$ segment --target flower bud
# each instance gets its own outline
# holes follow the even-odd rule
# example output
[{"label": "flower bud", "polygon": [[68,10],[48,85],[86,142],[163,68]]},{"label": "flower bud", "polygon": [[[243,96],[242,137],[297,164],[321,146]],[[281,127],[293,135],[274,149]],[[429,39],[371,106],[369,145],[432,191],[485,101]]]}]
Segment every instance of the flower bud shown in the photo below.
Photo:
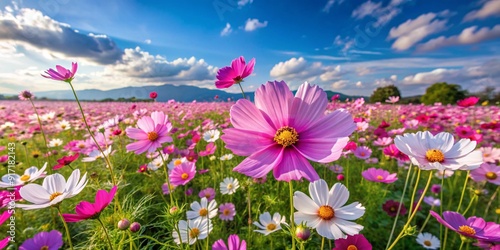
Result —
[{"label": "flower bud", "polygon": [[174,206],[169,209],[170,214],[172,214],[172,215],[177,213],[179,210],[180,209],[176,206]]},{"label": "flower bud", "polygon": [[118,225],[117,223],[119,229],[122,230],[126,230],[130,225],[130,221],[128,219],[124,218],[125,219],[121,219],[118,223]]},{"label": "flower bud", "polygon": [[338,182],[339,181],[343,181],[345,178],[343,174],[338,174],[337,177]]},{"label": "flower bud", "polygon": [[133,222],[130,226],[130,231],[132,232],[136,232],[140,230],[141,226],[138,222]]},{"label": "flower bud", "polygon": [[301,240],[304,241],[308,240],[311,234],[311,233],[310,229],[301,225],[300,225],[296,228],[295,233],[296,237]]}]

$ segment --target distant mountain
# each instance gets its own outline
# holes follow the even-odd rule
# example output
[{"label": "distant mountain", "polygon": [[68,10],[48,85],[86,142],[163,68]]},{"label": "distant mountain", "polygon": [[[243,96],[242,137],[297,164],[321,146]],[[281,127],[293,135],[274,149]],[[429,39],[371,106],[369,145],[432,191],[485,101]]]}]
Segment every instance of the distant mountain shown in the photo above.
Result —
[{"label": "distant mountain", "polygon": [[[78,98],[81,100],[96,101],[107,99],[112,99],[116,100],[120,98],[126,98],[149,99],[149,93],[153,91],[158,93],[157,101],[164,102],[173,99],[180,102],[190,102],[194,100],[199,101],[213,101],[216,95],[221,100],[226,100],[230,97],[233,101],[242,97],[241,93],[230,93],[220,90],[208,89],[184,85],[177,86],[168,84],[164,85],[158,86],[126,87],[122,88],[103,91],[95,89],[81,90],[77,91]],[[67,100],[71,100],[74,98],[71,90],[65,90],[61,91],[48,91],[35,93],[38,99],[44,97],[50,99]],[[339,93],[330,91],[326,91],[329,100],[335,94],[340,94],[340,100],[350,99],[363,97],[364,96],[349,96]],[[253,101],[254,92],[244,93]],[[368,98],[364,97],[367,101]]]}]

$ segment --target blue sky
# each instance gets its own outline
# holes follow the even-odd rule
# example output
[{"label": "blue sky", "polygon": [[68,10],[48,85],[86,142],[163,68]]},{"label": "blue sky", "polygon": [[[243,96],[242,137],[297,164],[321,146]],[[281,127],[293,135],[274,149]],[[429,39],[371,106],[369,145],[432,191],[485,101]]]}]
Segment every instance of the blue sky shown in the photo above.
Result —
[{"label": "blue sky", "polygon": [[[248,60],[256,58],[255,73],[244,81],[244,89],[251,92],[267,80],[284,80],[295,90],[304,80],[319,85],[324,89],[355,95],[370,95],[375,88],[391,84],[398,86],[404,97],[424,93],[426,88],[435,82],[444,81],[455,83],[472,92],[480,90],[486,86],[500,86],[500,0],[314,0],[264,1],[260,0],[152,1],[112,0],[105,1],[47,0],[41,1],[21,0],[0,2],[0,94],[14,94],[25,89],[36,91],[68,89],[64,84],[42,78],[39,74],[57,64],[68,66],[76,60],[80,65],[75,82],[76,89],[108,89],[132,86],[171,84],[180,85],[184,84],[214,89],[216,71],[241,55]],[[238,92],[239,88],[233,87],[227,91]]]}]

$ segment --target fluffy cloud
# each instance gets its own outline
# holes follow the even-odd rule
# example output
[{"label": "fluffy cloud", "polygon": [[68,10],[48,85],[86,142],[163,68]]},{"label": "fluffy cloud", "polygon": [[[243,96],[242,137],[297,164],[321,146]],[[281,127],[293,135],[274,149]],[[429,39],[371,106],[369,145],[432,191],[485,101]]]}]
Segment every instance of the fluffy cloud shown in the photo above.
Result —
[{"label": "fluffy cloud", "polygon": [[254,3],[253,2],[253,0],[239,0],[237,3],[239,7],[242,7],[248,4]]},{"label": "fluffy cloud", "polygon": [[500,14],[500,1],[496,0],[488,0],[490,1],[485,1],[483,6],[479,10],[475,10],[470,12],[464,17],[464,21],[469,21],[477,19],[484,19],[491,16],[499,16]]},{"label": "fluffy cloud", "polygon": [[339,5],[343,3],[345,1],[343,0],[328,0],[328,1],[322,10],[324,12],[329,13],[330,9],[332,8],[335,3],[339,4]]},{"label": "fluffy cloud", "polygon": [[339,90],[345,88],[346,86],[349,82],[348,80],[338,80],[331,84],[331,88],[335,90]]},{"label": "fluffy cloud", "polygon": [[99,64],[107,64],[116,62],[121,56],[123,52],[117,46],[113,40],[104,35],[87,34],[87,35],[79,33],[72,29],[69,25],[58,22],[47,16],[44,16],[40,11],[32,9],[26,9],[14,10],[10,8],[0,12],[0,40],[6,42],[11,42],[28,48],[32,50],[37,50],[43,54],[49,54],[58,57],[75,57],[89,60]]},{"label": "fluffy cloud", "polygon": [[429,35],[439,32],[445,29],[446,24],[447,20],[437,20],[438,14],[434,13],[429,13],[418,16],[418,18],[408,20],[397,27],[393,27],[390,31],[388,38],[391,39],[396,39],[394,43],[392,44],[392,48],[400,51],[408,49]]},{"label": "fluffy cloud", "polygon": [[244,30],[248,32],[254,31],[255,30],[259,28],[263,28],[267,26],[268,22],[267,21],[261,22],[257,19],[252,19],[248,18],[245,24]]},{"label": "fluffy cloud", "polygon": [[387,6],[383,7],[381,2],[375,3],[370,0],[364,3],[357,8],[352,12],[352,17],[358,19],[362,19],[368,16],[372,17],[376,19],[374,26],[377,27],[383,26],[393,19],[396,16],[401,13],[401,9],[400,5],[406,1],[404,0],[392,0]]},{"label": "fluffy cloud", "polygon": [[228,23],[227,22],[225,28],[221,31],[220,36],[228,36],[233,31],[230,24]]},{"label": "fluffy cloud", "polygon": [[496,25],[492,28],[484,27],[479,30],[477,26],[473,26],[465,29],[458,35],[448,37],[442,36],[438,37],[418,46],[416,50],[423,51],[428,51],[437,49],[442,47],[449,46],[470,44],[474,44],[493,39],[500,37],[500,25]]},{"label": "fluffy cloud", "polygon": [[340,65],[334,66],[326,66],[319,62],[314,62],[310,63],[306,61],[302,56],[298,58],[292,58],[284,62],[280,62],[273,67],[270,72],[270,76],[275,78],[288,80],[311,81],[315,80],[319,77],[322,82],[328,82],[334,80],[339,80],[344,73],[341,69]]}]

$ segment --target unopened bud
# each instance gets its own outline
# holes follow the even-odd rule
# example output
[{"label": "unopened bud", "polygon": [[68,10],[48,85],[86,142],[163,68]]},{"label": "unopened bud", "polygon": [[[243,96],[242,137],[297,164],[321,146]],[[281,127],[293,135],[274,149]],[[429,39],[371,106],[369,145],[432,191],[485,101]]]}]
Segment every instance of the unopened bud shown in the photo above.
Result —
[{"label": "unopened bud", "polygon": [[179,210],[177,206],[174,206],[169,209],[170,214],[176,214]]},{"label": "unopened bud", "polygon": [[311,233],[310,229],[301,225],[300,225],[296,228],[295,233],[296,237],[303,241],[304,241],[308,240],[311,234]]},{"label": "unopened bud", "polygon": [[337,177],[338,182],[339,181],[343,181],[345,178],[343,174],[338,174]]},{"label": "unopened bud", "polygon": [[141,226],[138,222],[133,222],[130,226],[130,231],[132,232],[136,232],[140,230]]},{"label": "unopened bud", "polygon": [[122,230],[127,230],[125,229],[129,228],[130,224],[130,221],[129,220],[124,218],[125,219],[121,219],[118,223],[118,225],[117,223],[119,229]]}]

